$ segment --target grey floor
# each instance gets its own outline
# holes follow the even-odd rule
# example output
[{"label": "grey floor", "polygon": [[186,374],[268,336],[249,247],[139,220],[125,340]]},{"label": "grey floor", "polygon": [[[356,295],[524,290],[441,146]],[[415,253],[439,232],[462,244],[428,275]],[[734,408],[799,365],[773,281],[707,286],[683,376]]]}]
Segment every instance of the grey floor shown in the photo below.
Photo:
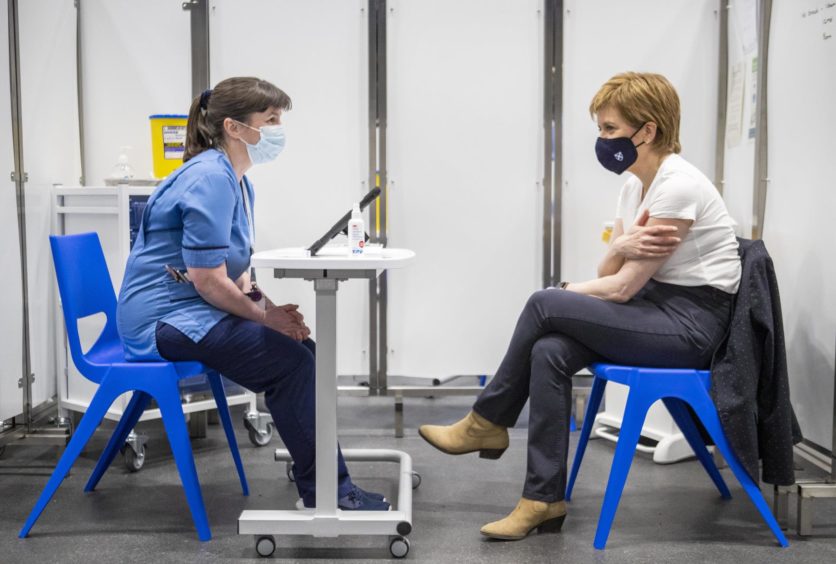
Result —
[{"label": "grey floor", "polygon": [[[789,532],[790,548],[781,550],[727,469],[722,471],[735,499],[722,501],[696,461],[666,466],[655,465],[645,454],[636,456],[606,550],[595,551],[592,541],[614,445],[600,440],[590,443],[562,534],[533,535],[523,541],[506,543],[486,540],[479,535],[480,525],[506,515],[519,499],[525,468],[526,414],[521,419],[521,427],[512,431],[511,447],[499,461],[480,460],[474,455],[448,457],[424,444],[414,431],[421,422],[450,422],[465,414],[472,398],[407,399],[405,406],[406,438],[393,438],[393,404],[390,398],[340,398],[342,446],[398,448],[409,452],[424,481],[414,493],[412,545],[406,562],[498,562],[637,563],[654,562],[815,563],[836,562],[836,500],[822,500],[816,506],[814,535],[804,540]],[[237,517],[243,509],[291,509],[298,495],[285,477],[283,464],[272,462],[272,448],[280,445],[276,438],[267,449],[252,446],[240,424],[238,437],[251,489],[249,498],[242,497],[220,426],[209,426],[207,439],[194,440],[195,455],[213,535],[211,542],[198,542],[170,452],[158,422],[140,424],[151,439],[145,468],[134,475],[115,463],[93,494],[84,494],[83,485],[110,430],[101,428],[36,525],[30,537],[22,541],[15,536],[50,474],[58,453],[57,447],[9,446],[0,463],[0,563],[63,562],[193,562],[266,561],[255,554],[253,537],[237,535]],[[384,537],[350,537],[335,539],[279,538],[273,560],[307,562],[382,562],[391,559]],[[395,465],[359,463],[352,465],[353,477],[362,487],[394,496],[396,487]],[[816,473],[802,467],[798,477],[813,477]],[[240,422],[240,410],[235,410],[235,422]],[[578,434],[573,432],[572,454]]]}]

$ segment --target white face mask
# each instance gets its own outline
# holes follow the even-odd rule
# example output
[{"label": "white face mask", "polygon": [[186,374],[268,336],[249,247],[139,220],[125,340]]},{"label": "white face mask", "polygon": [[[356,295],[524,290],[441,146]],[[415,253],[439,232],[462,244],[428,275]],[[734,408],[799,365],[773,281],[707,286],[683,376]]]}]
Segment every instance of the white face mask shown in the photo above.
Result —
[{"label": "white face mask", "polygon": [[260,140],[255,144],[250,144],[242,139],[240,139],[246,146],[249,157],[253,164],[261,164],[270,162],[275,160],[285,147],[286,141],[285,131],[283,125],[270,125],[257,128],[248,125],[241,122],[236,122],[242,125],[249,128],[260,132]]}]

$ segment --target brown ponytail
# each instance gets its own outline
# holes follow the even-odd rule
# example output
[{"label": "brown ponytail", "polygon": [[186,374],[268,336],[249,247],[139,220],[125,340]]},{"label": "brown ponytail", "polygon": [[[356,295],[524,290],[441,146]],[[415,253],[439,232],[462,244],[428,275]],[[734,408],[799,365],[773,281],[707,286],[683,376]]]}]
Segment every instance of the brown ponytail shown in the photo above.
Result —
[{"label": "brown ponytail", "polygon": [[224,132],[223,123],[226,117],[246,123],[250,114],[265,111],[271,107],[283,110],[290,110],[292,106],[290,97],[271,83],[254,77],[236,77],[222,80],[213,89],[195,97],[191,104],[187,125],[186,145],[183,160],[184,162],[210,148],[224,149]]}]

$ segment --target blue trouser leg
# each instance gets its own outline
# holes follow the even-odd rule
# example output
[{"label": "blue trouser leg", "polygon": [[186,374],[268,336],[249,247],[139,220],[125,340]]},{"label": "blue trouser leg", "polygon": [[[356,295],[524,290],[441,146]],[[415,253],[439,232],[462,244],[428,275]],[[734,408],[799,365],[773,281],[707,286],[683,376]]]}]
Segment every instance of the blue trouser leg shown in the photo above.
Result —
[{"label": "blue trouser leg", "polygon": [[[158,323],[156,337],[157,348],[161,355],[168,360],[192,360],[199,361],[236,383],[255,392],[264,392],[266,404],[271,413],[276,429],[293,459],[295,482],[300,495],[309,507],[315,503],[315,344],[310,339],[301,343],[259,324],[230,315],[221,320],[198,344],[170,325]],[[343,457],[338,454],[338,495],[342,497],[348,493],[352,485]]]}]

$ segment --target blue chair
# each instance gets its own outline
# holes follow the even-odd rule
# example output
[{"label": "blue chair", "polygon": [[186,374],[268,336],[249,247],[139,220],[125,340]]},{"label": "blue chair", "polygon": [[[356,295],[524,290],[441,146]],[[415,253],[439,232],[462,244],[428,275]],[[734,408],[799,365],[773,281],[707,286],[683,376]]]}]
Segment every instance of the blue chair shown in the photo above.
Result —
[{"label": "blue chair", "polygon": [[607,381],[617,382],[629,387],[629,393],[594,541],[595,549],[604,549],[634,455],[647,412],[654,402],[661,399],[723,498],[730,499],[731,495],[716,466],[688,409],[692,408],[724,457],[733,473],[768,525],[781,546],[786,548],[789,544],[762,495],[760,488],[747,473],[731,450],[723,431],[717,410],[710,397],[710,372],[702,370],[645,368],[604,364],[595,364],[590,367],[594,377],[591,393],[566,491],[566,500],[570,501],[572,491]]},{"label": "blue chair", "polygon": [[[133,392],[132,397],[85,487],[88,492],[94,489],[152,398],[157,402],[199,537],[203,542],[212,538],[200,488],[181,402],[178,384],[181,379],[207,372],[206,368],[198,362],[127,362],[116,326],[116,298],[97,233],[85,233],[80,235],[50,236],[50,240],[72,358],[79,371],[99,387],[42,493],[19,534],[20,539],[26,537],[114,401],[124,393]],[[248,487],[236,440],[220,375],[210,370],[207,374],[238,473],[244,495],[248,495]],[[86,353],[82,352],[77,325],[78,319],[102,312],[107,318],[105,327],[95,343]]]}]

